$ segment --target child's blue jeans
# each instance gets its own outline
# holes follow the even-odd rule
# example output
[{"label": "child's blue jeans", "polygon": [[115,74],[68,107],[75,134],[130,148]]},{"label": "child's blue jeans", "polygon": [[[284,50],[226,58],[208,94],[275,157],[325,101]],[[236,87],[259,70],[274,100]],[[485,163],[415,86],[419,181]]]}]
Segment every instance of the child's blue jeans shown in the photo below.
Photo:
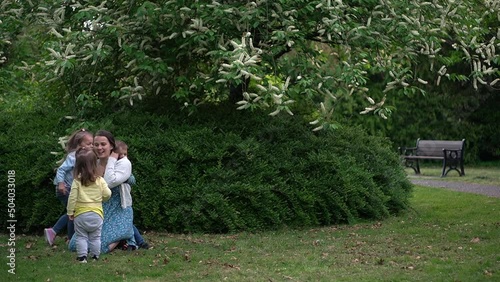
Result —
[{"label": "child's blue jeans", "polygon": [[64,205],[65,209],[64,214],[61,216],[53,227],[54,232],[57,234],[65,228],[67,228],[67,235],[68,239],[71,239],[74,234],[74,222],[70,220],[69,219],[66,213],[66,209],[69,196],[69,192],[68,192],[64,195],[58,192],[55,193],[57,197],[61,202]]}]

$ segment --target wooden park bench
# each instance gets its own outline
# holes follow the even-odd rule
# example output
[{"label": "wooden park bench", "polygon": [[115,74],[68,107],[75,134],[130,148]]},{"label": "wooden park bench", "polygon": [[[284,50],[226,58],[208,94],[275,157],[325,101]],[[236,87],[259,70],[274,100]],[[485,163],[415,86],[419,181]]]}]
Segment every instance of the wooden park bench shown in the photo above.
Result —
[{"label": "wooden park bench", "polygon": [[465,139],[458,141],[434,140],[421,140],[417,139],[415,147],[398,147],[405,166],[413,168],[416,174],[420,174],[420,170],[419,161],[424,159],[431,160],[443,160],[442,178],[451,170],[456,170],[459,174],[461,176],[465,175],[464,170],[464,159]]}]

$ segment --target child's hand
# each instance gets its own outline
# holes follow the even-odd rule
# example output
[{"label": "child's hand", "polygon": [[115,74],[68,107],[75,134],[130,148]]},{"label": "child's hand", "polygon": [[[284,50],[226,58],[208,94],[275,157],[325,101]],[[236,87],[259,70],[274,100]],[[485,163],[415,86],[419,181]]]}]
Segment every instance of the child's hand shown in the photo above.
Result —
[{"label": "child's hand", "polygon": [[61,194],[66,195],[67,193],[64,183],[65,182],[60,182],[58,186],[58,189]]},{"label": "child's hand", "polygon": [[115,152],[111,152],[110,157],[112,157],[118,160],[118,154]]},{"label": "child's hand", "polygon": [[73,221],[74,219],[74,215],[68,215],[69,219],[69,220]]}]

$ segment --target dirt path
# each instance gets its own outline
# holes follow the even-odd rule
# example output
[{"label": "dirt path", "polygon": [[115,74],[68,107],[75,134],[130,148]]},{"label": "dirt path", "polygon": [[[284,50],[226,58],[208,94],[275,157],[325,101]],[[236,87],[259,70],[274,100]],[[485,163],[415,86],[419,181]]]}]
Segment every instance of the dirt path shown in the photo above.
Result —
[{"label": "dirt path", "polygon": [[410,181],[414,184],[418,185],[439,188],[443,188],[463,192],[480,194],[492,197],[500,198],[500,186],[483,185],[477,184],[458,182],[450,182],[434,180],[426,179],[422,179],[410,178]]}]

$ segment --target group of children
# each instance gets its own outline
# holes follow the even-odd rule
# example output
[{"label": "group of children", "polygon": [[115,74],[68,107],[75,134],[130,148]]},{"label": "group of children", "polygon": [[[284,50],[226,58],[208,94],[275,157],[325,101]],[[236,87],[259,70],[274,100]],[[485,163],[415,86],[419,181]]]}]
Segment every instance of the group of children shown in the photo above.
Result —
[{"label": "group of children", "polygon": [[[54,226],[44,230],[46,240],[49,245],[53,245],[56,235],[67,226],[67,241],[75,234],[75,239],[77,254],[77,260],[83,263],[87,262],[88,251],[90,250],[90,257],[94,260],[98,260],[101,248],[101,233],[104,215],[102,204],[110,198],[111,191],[103,177],[99,175],[97,166],[98,160],[97,156],[93,149],[93,134],[82,128],[70,136],[66,146],[67,155],[64,161],[58,168],[54,182],[56,186],[56,195],[66,208],[68,212],[61,216]],[[128,157],[128,146],[122,141],[117,141],[113,151],[118,154],[118,161]]]}]

